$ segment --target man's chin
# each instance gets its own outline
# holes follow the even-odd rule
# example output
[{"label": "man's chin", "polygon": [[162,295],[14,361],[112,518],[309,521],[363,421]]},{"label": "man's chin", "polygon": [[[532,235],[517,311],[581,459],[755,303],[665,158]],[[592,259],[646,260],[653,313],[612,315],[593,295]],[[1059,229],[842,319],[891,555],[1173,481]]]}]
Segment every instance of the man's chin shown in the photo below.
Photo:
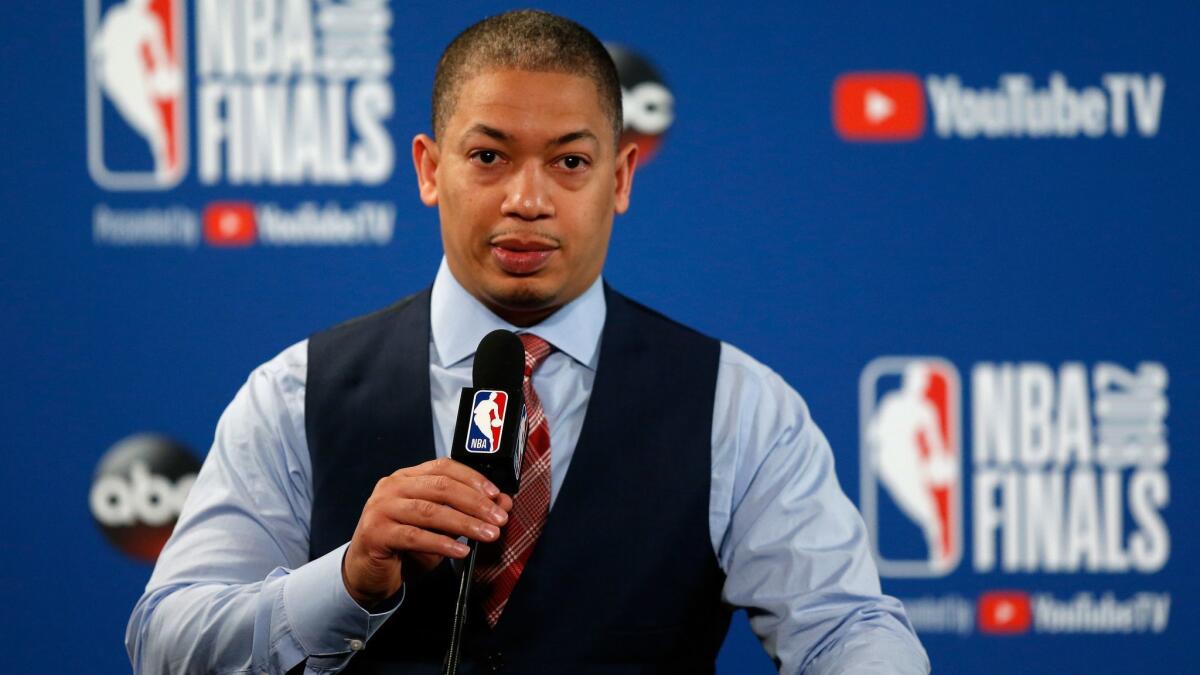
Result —
[{"label": "man's chin", "polygon": [[537,311],[557,308],[555,304],[558,294],[539,288],[533,284],[518,284],[513,288],[509,288],[492,295],[493,300],[498,306],[515,311]]},{"label": "man's chin", "polygon": [[562,305],[560,293],[533,279],[507,279],[504,283],[498,284],[491,289],[484,301],[493,312],[515,325],[527,325],[537,322],[553,313]]}]

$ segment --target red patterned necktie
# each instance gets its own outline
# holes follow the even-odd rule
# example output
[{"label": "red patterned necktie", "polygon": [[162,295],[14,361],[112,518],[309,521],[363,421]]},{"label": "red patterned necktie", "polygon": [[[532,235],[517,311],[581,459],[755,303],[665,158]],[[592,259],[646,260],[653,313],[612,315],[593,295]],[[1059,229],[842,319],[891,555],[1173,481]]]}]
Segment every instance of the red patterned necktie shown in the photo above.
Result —
[{"label": "red patterned necktie", "polygon": [[525,347],[525,368],[523,390],[527,414],[527,435],[523,458],[520,482],[508,523],[503,529],[499,542],[481,548],[479,561],[475,570],[475,579],[481,590],[481,607],[490,626],[495,627],[544,527],[550,504],[551,476],[550,433],[540,401],[532,386],[531,375],[552,351],[551,345],[540,337],[527,333],[518,335]]}]

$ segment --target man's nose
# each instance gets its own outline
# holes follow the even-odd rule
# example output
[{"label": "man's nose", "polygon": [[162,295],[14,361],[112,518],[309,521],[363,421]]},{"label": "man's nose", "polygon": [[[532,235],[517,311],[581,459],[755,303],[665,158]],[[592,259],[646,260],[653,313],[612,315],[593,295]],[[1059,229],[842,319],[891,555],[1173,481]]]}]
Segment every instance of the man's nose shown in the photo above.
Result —
[{"label": "man's nose", "polygon": [[522,165],[510,178],[507,195],[501,207],[503,215],[529,221],[554,217],[554,208],[549,192],[549,180],[539,162],[530,161]]}]

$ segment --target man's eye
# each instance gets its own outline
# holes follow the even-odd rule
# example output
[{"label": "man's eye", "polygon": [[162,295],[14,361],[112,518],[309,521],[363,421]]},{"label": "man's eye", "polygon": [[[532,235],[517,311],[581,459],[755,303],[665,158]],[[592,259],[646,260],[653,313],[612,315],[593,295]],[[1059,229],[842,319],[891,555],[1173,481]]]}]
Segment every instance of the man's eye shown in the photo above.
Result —
[{"label": "man's eye", "polygon": [[481,164],[490,165],[496,162],[499,157],[495,151],[486,150],[475,153],[475,157]]},{"label": "man's eye", "polygon": [[561,165],[565,168],[573,171],[581,168],[587,165],[587,161],[583,157],[575,155],[568,155],[559,160]]}]

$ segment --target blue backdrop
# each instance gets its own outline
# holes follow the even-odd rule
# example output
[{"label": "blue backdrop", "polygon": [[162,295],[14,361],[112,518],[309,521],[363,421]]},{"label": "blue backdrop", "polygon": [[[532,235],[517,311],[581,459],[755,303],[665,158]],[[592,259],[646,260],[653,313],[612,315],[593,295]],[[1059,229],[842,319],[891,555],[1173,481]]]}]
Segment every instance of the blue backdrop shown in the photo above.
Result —
[{"label": "blue backdrop", "polygon": [[[668,93],[642,117],[671,121],[655,157],[637,172],[631,212],[617,221],[605,276],[614,286],[686,323],[737,345],[774,368],[803,394],[834,447],[839,479],[852,500],[873,499],[880,557],[912,562],[904,575],[883,578],[884,590],[909,602],[936,670],[948,672],[1185,672],[1185,642],[1197,634],[1197,501],[1200,361],[1194,350],[1200,303],[1195,197],[1200,73],[1195,41],[1200,5],[1180,3],[836,3],[827,7],[790,5],[545,2],[654,64]],[[129,669],[122,643],[125,622],[152,569],[108,545],[88,505],[96,468],[107,448],[133,433],[157,431],[205,454],[218,416],[252,368],[314,330],[378,307],[430,283],[441,253],[436,213],[419,205],[407,147],[413,134],[426,130],[433,69],[443,46],[469,22],[510,7],[494,2],[432,3],[312,2],[313,12],[343,5],[359,11],[367,53],[345,60],[342,78],[316,77],[318,96],[342,100],[335,81],[346,81],[349,113],[329,106],[317,134],[336,155],[336,126],[348,127],[352,147],[379,125],[371,148],[394,151],[394,163],[377,154],[340,184],[335,159],[316,160],[291,183],[240,178],[219,157],[204,174],[204,147],[240,154],[279,125],[236,127],[230,90],[272,82],[299,100],[308,84],[280,67],[256,75],[222,71],[223,27],[237,34],[255,18],[221,11],[226,4],[155,0],[168,34],[161,39],[181,81],[151,82],[172,105],[152,109],[159,132],[139,132],[117,91],[99,65],[100,30],[116,2],[22,3],[3,24],[2,242],[6,456],[0,475],[5,528],[5,670],[116,673]],[[937,569],[917,527],[867,460],[873,451],[862,434],[909,361],[875,361],[886,356],[938,357],[959,382],[939,411],[960,440],[946,439],[951,462],[943,525],[958,562]],[[1097,450],[1112,429],[1134,429],[1117,444],[1139,458],[1107,472],[1081,455],[1054,468],[1034,461],[1043,433],[1059,438],[1069,408],[1086,416],[1077,426]],[[1049,512],[1063,522],[1047,546],[1065,545],[1067,562],[1003,563],[1011,542],[1025,541]],[[740,618],[721,655],[721,672],[771,672],[772,665]],[[1066,502],[1036,510],[1004,484],[1056,473],[1069,473]],[[977,434],[977,419],[1013,437],[1019,462],[980,460],[997,437]],[[174,157],[156,170],[147,137],[164,131]],[[1168,375],[1107,382],[1103,363]],[[338,228],[360,208],[376,209],[375,229]],[[1102,403],[1109,389],[1125,403],[1131,422]],[[1073,389],[1066,364],[1079,364],[1084,389]],[[294,153],[305,140],[299,131],[280,142]],[[1002,527],[986,519],[1018,503]],[[994,562],[980,561],[986,538],[996,549]],[[837,82],[846,105],[833,113]],[[121,190],[122,174],[144,183]],[[1013,391],[999,385],[1008,364]]]}]

